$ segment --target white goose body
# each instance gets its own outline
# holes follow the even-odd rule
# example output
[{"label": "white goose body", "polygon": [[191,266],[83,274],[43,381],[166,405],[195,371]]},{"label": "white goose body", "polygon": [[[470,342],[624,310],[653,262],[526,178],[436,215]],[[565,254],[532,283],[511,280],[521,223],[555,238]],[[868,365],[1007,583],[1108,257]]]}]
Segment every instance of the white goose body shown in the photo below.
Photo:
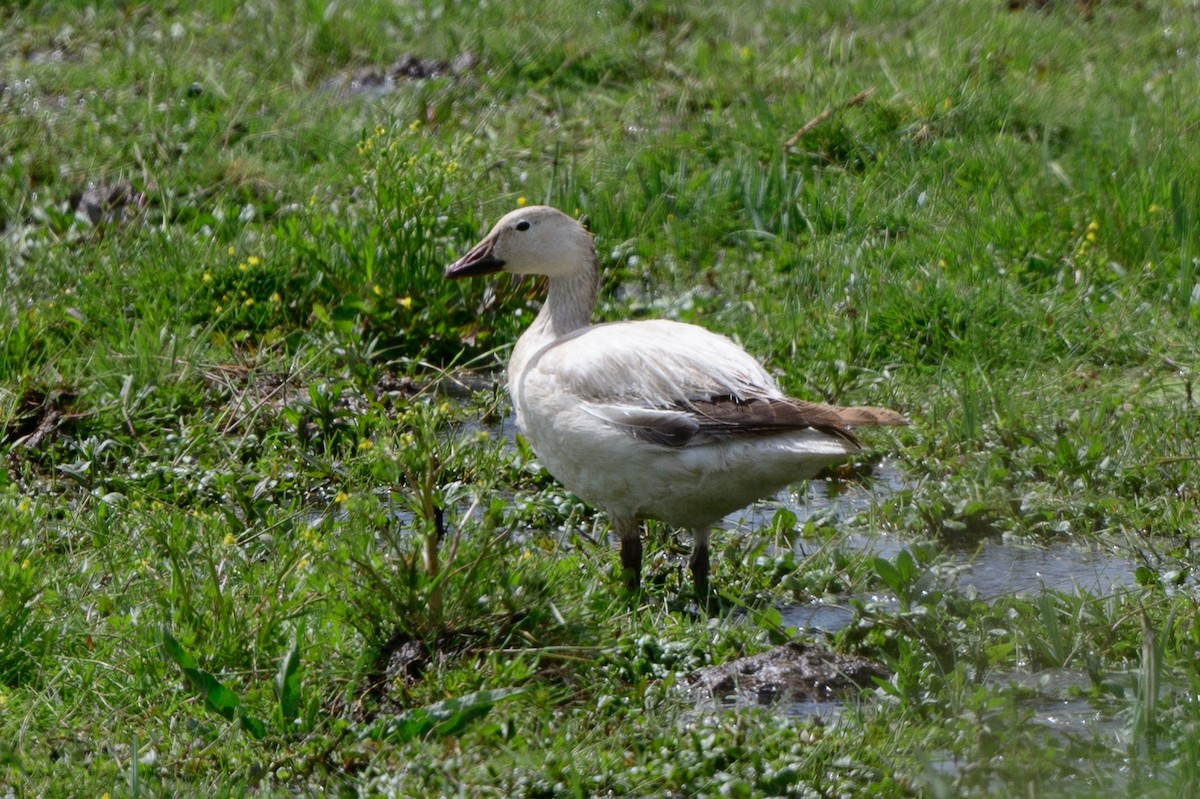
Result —
[{"label": "white goose body", "polygon": [[732,512],[797,480],[805,479],[858,449],[848,441],[808,428],[783,435],[720,438],[696,432],[685,442],[674,444],[654,439],[686,437],[696,414],[687,404],[716,396],[784,398],[774,382],[752,358],[730,340],[695,326],[667,321],[643,321],[590,326],[548,341],[531,328],[519,341],[511,359],[508,384],[520,428],[550,473],[584,500],[605,510],[613,517],[653,518],[687,528],[707,527]]},{"label": "white goose body", "polygon": [[570,490],[607,513],[622,543],[622,560],[631,588],[640,581],[641,548],[638,520],[650,518],[692,529],[695,541],[691,565],[698,592],[707,593],[709,527],[729,513],[809,476],[859,450],[848,426],[906,423],[898,413],[877,408],[840,408],[788,399],[756,360],[729,339],[693,325],[661,320],[589,324],[598,285],[596,255],[590,234],[573,219],[552,208],[538,206],[516,210],[502,218],[484,240],[446,270],[449,278],[501,271],[548,275],[548,297],[536,319],[515,345],[508,369],[508,385],[519,427],[548,471]]}]

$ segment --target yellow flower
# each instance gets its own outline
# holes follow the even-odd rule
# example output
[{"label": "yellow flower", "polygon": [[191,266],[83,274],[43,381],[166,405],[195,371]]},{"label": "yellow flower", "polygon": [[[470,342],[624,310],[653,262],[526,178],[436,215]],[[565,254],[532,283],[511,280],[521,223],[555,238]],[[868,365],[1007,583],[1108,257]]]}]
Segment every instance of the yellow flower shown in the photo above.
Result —
[{"label": "yellow flower", "polygon": [[26,571],[30,570],[32,564],[31,563],[30,559],[27,558],[22,561],[21,566],[22,571]]},{"label": "yellow flower", "polygon": [[238,264],[238,269],[244,272],[248,270],[248,263],[244,261]]},{"label": "yellow flower", "polygon": [[270,297],[270,302],[277,304],[281,303],[281,297],[278,292],[274,292]]},{"label": "yellow flower", "polygon": [[1148,210],[1152,214],[1158,213],[1161,211],[1161,207],[1156,203],[1150,205]]},{"label": "yellow flower", "polygon": [[359,449],[365,451],[371,450],[374,446],[374,442],[370,439],[364,439],[359,442]]},{"label": "yellow flower", "polygon": [[383,292],[381,288],[378,284],[373,284],[372,289],[373,293],[378,296],[382,296]]},{"label": "yellow flower", "polygon": [[751,55],[751,49],[747,46],[742,46],[739,50],[740,57],[744,60],[748,60]]},{"label": "yellow flower", "polygon": [[1095,231],[1099,229],[1099,224],[1097,220],[1092,220],[1089,224],[1087,228],[1090,231]]},{"label": "yellow flower", "polygon": [[8,703],[8,697],[4,694],[0,693],[0,709],[6,707]]},{"label": "yellow flower", "polygon": [[245,307],[249,307],[255,304],[255,301],[253,297],[247,297],[243,304]]},{"label": "yellow flower", "polygon": [[1097,238],[1095,231],[1089,230],[1086,234],[1085,238],[1086,238],[1088,242],[1096,242]]},{"label": "yellow flower", "polygon": [[227,255],[232,256],[235,254],[235,249],[232,245],[227,248]]},{"label": "yellow flower", "polygon": [[344,491],[339,491],[334,498],[334,502],[337,504],[344,504],[350,499],[349,495]]},{"label": "yellow flower", "polygon": [[413,300],[410,296],[406,296],[399,299],[398,302],[399,305],[407,310],[411,309],[413,304]]},{"label": "yellow flower", "polygon": [[302,558],[297,564],[297,570],[303,571],[307,569],[310,562],[308,558]]},{"label": "yellow flower", "polygon": [[213,279],[210,273],[205,272],[202,277],[202,282],[211,282]]},{"label": "yellow flower", "polygon": [[224,310],[222,306],[218,305],[215,309],[215,313],[220,314]]},{"label": "yellow flower", "polygon": [[414,119],[408,126],[409,131],[414,132],[420,128],[421,124],[420,120]]},{"label": "yellow flower", "polygon": [[944,269],[947,265],[947,263],[945,259],[940,259],[938,263],[939,267]]},{"label": "yellow flower", "polygon": [[383,136],[386,131],[384,127],[380,125],[381,126],[377,126],[375,132],[377,136]]},{"label": "yellow flower", "polygon": [[232,533],[228,533],[224,536],[223,543],[226,547],[231,547],[235,545],[237,541],[236,537]]},{"label": "yellow flower", "polygon": [[256,256],[252,255],[247,258],[248,265],[252,266],[256,266],[261,263],[261,259]]},{"label": "yellow flower", "polygon": [[527,203],[527,198],[523,196],[519,196],[517,199],[517,203],[518,207],[524,207]]},{"label": "yellow flower", "polygon": [[20,513],[26,513],[30,511],[32,503],[29,497],[22,497],[17,506],[17,511]]}]

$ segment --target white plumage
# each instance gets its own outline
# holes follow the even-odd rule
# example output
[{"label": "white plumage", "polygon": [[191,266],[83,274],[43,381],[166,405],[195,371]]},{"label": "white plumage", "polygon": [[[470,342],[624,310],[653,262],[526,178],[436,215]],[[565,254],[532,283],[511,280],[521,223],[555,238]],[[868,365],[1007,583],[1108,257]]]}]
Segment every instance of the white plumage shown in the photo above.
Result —
[{"label": "white plumage", "polygon": [[805,479],[860,449],[847,427],[906,423],[898,413],[878,408],[841,408],[788,399],[759,363],[731,340],[693,325],[661,320],[589,324],[598,286],[596,251],[591,236],[579,223],[551,207],[534,206],[507,213],[481,242],[445,271],[452,278],[498,272],[546,275],[549,294],[538,316],[516,343],[508,369],[508,385],[520,429],[550,473],[570,490],[607,513],[621,542],[622,562],[630,588],[639,586],[642,551],[638,520],[652,518],[693,530],[694,546],[690,564],[698,593],[708,593],[708,529],[724,516],[791,483]]}]

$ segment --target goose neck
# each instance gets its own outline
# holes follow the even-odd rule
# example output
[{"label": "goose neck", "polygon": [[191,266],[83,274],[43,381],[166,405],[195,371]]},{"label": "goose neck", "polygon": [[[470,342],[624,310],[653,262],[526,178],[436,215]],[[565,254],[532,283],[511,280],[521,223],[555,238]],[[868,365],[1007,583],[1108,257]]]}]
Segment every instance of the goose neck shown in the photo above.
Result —
[{"label": "goose neck", "polygon": [[590,324],[591,315],[597,297],[598,281],[597,272],[593,269],[578,275],[550,277],[547,298],[535,322],[545,336],[554,339]]}]

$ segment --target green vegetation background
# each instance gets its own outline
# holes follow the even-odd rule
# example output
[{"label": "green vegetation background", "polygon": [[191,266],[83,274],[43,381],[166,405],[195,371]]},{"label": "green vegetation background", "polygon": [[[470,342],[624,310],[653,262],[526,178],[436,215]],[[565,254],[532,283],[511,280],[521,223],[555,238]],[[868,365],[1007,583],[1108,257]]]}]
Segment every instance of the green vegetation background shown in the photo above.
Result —
[{"label": "green vegetation background", "polygon": [[[1200,9],[1184,0],[1085,2],[578,2],[183,1],[169,4],[21,2],[0,7],[0,787],[10,796],[341,795],[1180,796],[1200,783],[1200,625],[1193,585],[1200,419],[1194,395],[1200,315]],[[535,284],[445,284],[440,271],[502,213],[523,203],[550,203],[589,220],[606,270],[600,317],[672,316],[738,337],[799,397],[896,406],[915,424],[871,444],[897,458],[904,485],[852,518],[789,518],[720,536],[715,576],[728,610],[710,619],[690,607],[671,530],[651,532],[649,592],[636,608],[622,594],[602,520],[552,483],[504,423],[507,402],[488,377],[537,306]],[[693,668],[762,650],[789,636],[773,607],[825,598],[852,605],[856,620],[828,645],[881,660],[896,675],[825,723],[766,710],[700,708],[675,686]],[[1068,542],[1108,549],[1136,565],[1136,583],[1103,597],[1075,591],[985,601],[938,581],[942,549],[995,539],[1028,545]],[[1059,733],[1032,714],[1048,700],[1016,673],[1083,675],[1073,697],[1094,710],[1096,725]],[[875,561],[847,539],[884,533],[908,548],[894,561]],[[441,576],[431,580],[422,559],[439,530]]]}]

